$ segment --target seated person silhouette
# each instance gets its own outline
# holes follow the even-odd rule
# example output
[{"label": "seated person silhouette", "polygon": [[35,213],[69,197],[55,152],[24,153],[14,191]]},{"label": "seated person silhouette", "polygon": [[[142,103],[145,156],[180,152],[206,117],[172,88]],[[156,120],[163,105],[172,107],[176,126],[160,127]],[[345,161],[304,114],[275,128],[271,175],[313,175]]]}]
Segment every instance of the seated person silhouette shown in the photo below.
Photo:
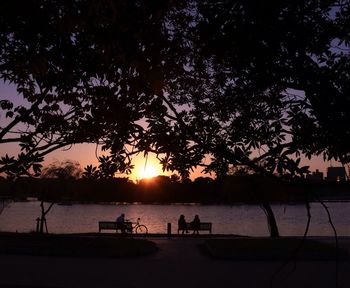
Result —
[{"label": "seated person silhouette", "polygon": [[188,233],[187,228],[187,224],[185,218],[185,216],[184,215],[180,215],[180,218],[178,220],[178,230],[182,230],[182,234],[184,234],[185,230],[187,234]]},{"label": "seated person silhouette", "polygon": [[200,220],[198,215],[195,215],[194,219],[191,223],[191,226],[193,230],[193,234],[199,234],[200,224]]},{"label": "seated person silhouette", "polygon": [[123,234],[124,234],[126,229],[125,219],[125,215],[123,212],[121,215],[117,217],[116,221],[117,225],[117,229],[120,229]]}]

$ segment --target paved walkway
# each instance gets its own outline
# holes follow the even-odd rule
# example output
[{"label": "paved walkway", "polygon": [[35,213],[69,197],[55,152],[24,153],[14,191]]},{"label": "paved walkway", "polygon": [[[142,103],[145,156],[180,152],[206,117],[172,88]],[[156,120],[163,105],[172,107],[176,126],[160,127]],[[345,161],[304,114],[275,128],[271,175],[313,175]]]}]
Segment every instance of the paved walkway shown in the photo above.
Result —
[{"label": "paved walkway", "polygon": [[[150,287],[154,288],[161,287],[173,288],[186,287],[196,288],[215,287],[270,287],[271,277],[280,266],[281,262],[251,261],[242,261],[218,260],[212,259],[201,251],[200,245],[204,239],[196,238],[156,238],[151,240],[157,243],[160,248],[158,253],[146,257],[121,259],[44,257],[0,255],[0,287],[25,288],[50,287],[54,288],[73,287],[120,287],[124,288],[143,287]],[[294,266],[290,264],[274,278],[274,287],[328,287],[335,287],[335,263],[331,261],[325,262],[299,262]],[[350,262],[339,262],[339,287],[350,287]],[[350,240],[341,240],[341,244],[350,246]]]}]

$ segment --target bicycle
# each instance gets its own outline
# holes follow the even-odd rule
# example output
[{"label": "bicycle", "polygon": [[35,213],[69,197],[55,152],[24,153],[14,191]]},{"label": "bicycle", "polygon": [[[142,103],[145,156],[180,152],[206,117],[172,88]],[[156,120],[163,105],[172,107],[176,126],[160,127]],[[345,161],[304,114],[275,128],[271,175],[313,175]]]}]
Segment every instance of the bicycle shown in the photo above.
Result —
[{"label": "bicycle", "polygon": [[135,232],[135,234],[146,234],[148,233],[148,229],[144,224],[140,224],[140,217],[139,219],[138,217],[136,222],[127,221],[126,223],[130,224],[130,225],[127,230],[131,233]]}]

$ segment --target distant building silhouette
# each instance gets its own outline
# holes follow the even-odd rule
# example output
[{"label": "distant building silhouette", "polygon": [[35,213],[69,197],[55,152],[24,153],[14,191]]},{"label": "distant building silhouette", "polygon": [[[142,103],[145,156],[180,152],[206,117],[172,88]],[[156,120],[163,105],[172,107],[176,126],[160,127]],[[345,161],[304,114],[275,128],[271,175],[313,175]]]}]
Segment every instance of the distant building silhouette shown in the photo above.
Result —
[{"label": "distant building silhouette", "polygon": [[324,178],[322,171],[321,173],[317,168],[316,171],[311,173],[306,176],[306,179],[311,182],[321,182],[325,179]]},{"label": "distant building silhouette", "polygon": [[335,181],[339,182],[340,181],[346,181],[346,172],[345,167],[328,167],[327,170],[327,175],[326,180],[331,182]]}]

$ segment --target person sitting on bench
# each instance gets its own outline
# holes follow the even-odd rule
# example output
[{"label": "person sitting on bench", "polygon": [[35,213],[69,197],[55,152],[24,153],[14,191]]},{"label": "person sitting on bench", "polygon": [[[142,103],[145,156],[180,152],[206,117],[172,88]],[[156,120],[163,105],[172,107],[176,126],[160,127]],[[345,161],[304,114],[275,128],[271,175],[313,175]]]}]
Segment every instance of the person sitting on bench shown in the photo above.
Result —
[{"label": "person sitting on bench", "polygon": [[181,230],[182,230],[182,233],[183,235],[186,230],[186,233],[188,233],[187,228],[187,224],[185,218],[185,216],[184,215],[180,215],[180,218],[178,220],[178,229]]},{"label": "person sitting on bench", "polygon": [[122,233],[125,233],[126,226],[125,223],[125,215],[123,212],[121,215],[117,217],[116,221],[117,225],[117,229],[120,229]]},{"label": "person sitting on bench", "polygon": [[191,226],[193,230],[193,234],[199,234],[200,224],[200,220],[198,215],[195,215],[194,219],[191,223]]}]

